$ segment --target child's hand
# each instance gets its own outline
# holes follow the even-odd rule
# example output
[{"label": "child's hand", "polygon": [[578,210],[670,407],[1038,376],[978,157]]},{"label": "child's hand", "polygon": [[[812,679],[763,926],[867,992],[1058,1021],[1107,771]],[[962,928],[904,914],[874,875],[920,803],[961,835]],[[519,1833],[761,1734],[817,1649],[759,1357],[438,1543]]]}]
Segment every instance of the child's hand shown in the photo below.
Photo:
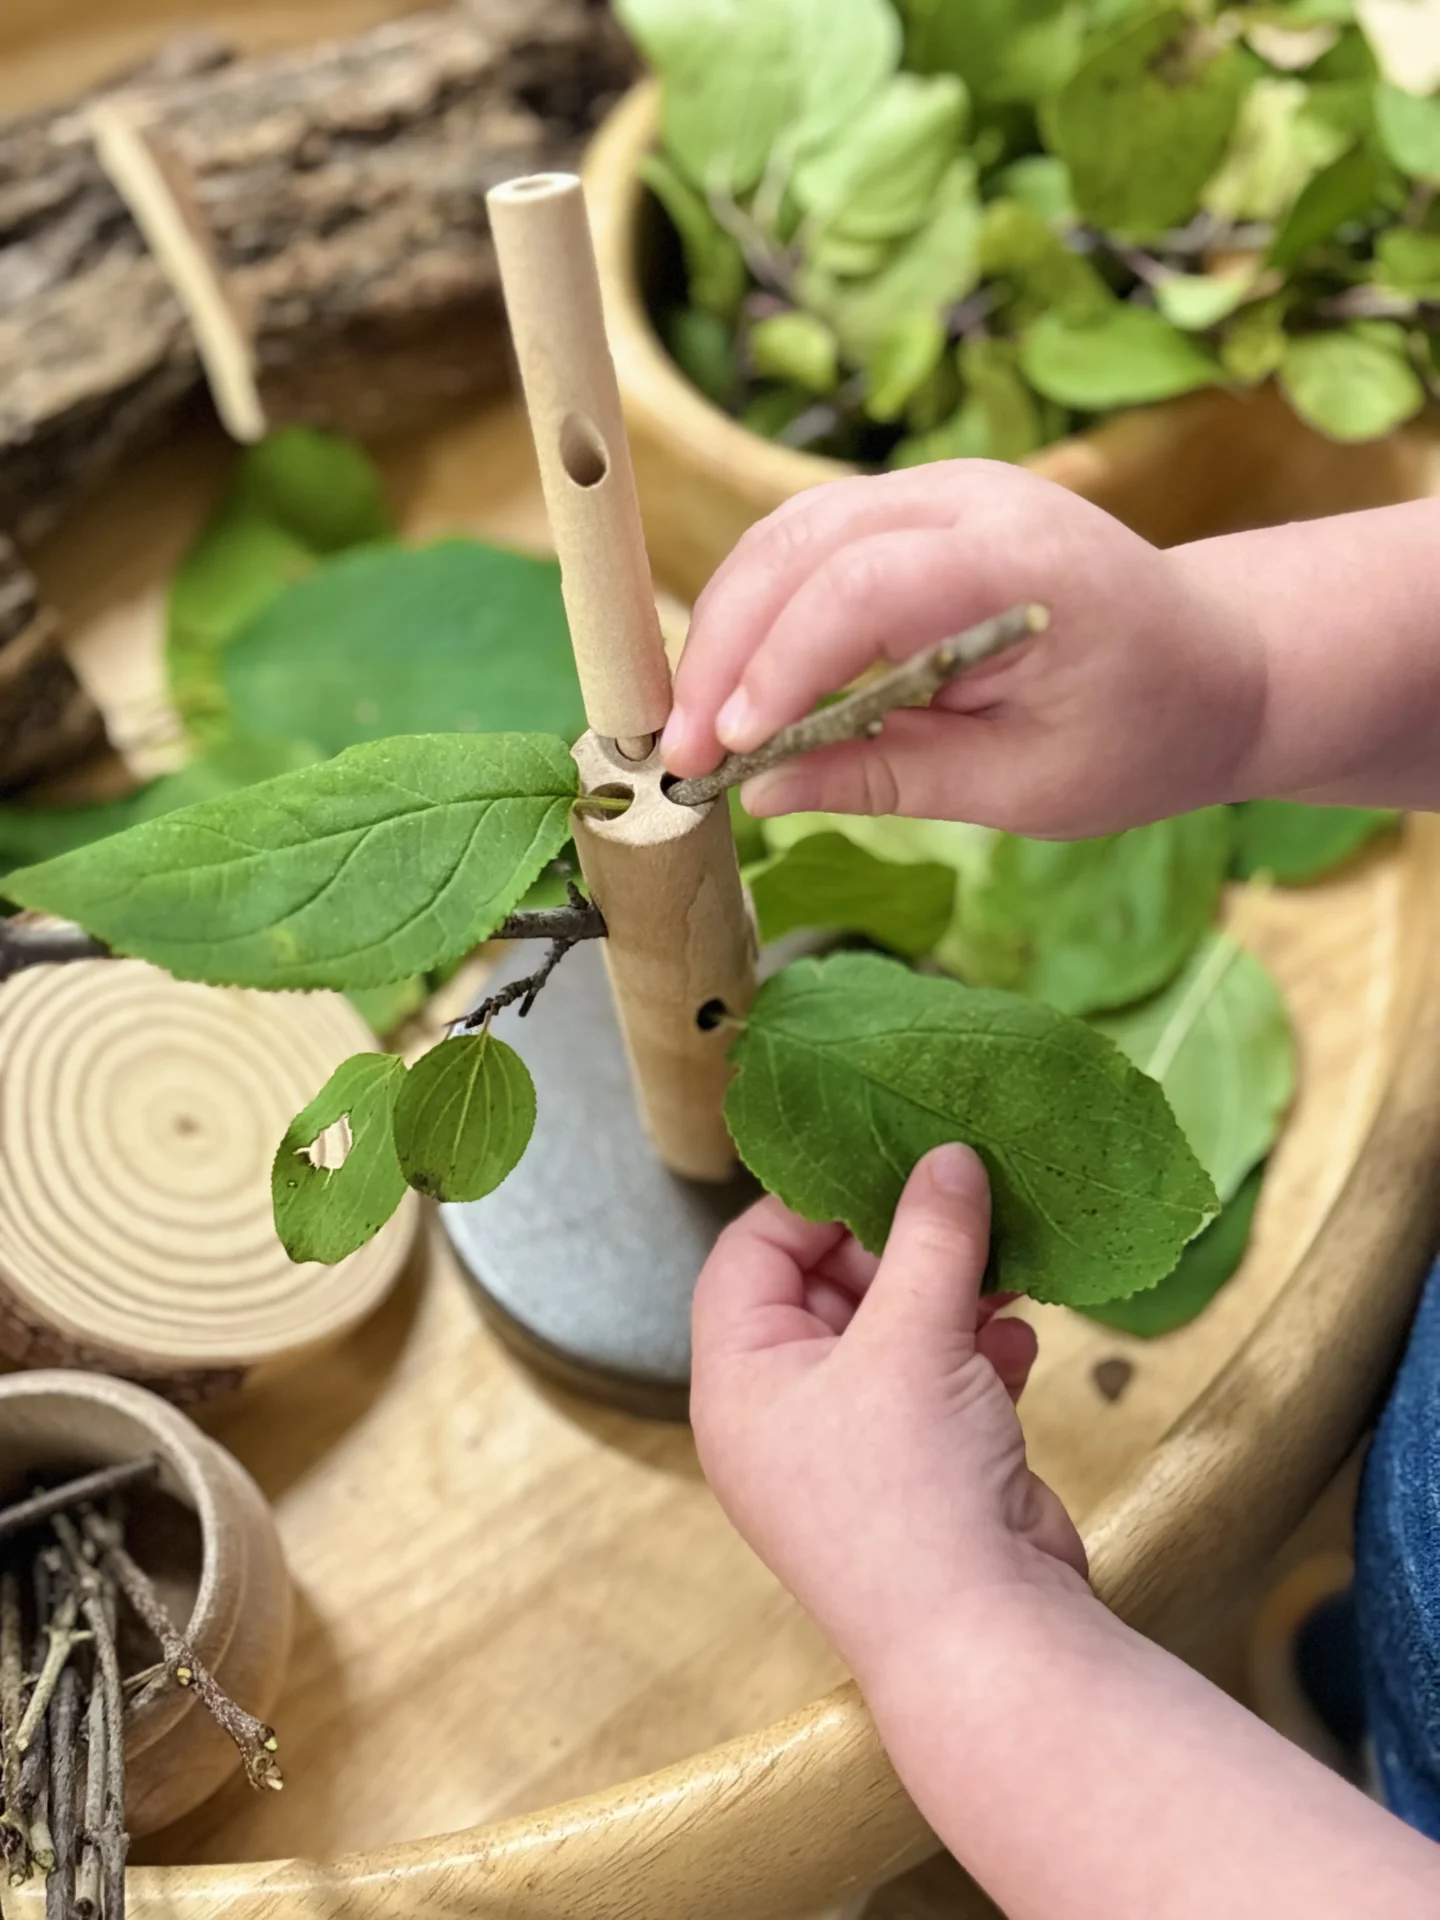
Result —
[{"label": "child's hand", "polygon": [[902,659],[1019,601],[1046,602],[1054,619],[1045,635],[953,682],[927,711],[892,713],[880,737],[824,750],[746,785],[745,804],[762,816],[808,809],[972,820],[1036,836],[1067,837],[1103,833],[1239,795],[1266,705],[1263,651],[1256,630],[1184,555],[1161,553],[1089,502],[1020,468],[986,461],[960,461],[822,486],[795,498],[747,533],[699,598],[676,682],[675,708],[663,739],[667,766],[684,775],[709,770],[725,749],[748,750],[880,659]]},{"label": "child's hand", "polygon": [[882,1261],[868,1254],[840,1227],[809,1224],[769,1197],[723,1233],[702,1274],[695,1300],[692,1417],[706,1477],[739,1531],[811,1612],[861,1681],[879,1658],[946,1615],[964,1594],[1059,1582],[1080,1592],[1086,1557],[1078,1534],[1055,1496],[1028,1469],[1015,1403],[1035,1356],[1035,1333],[1023,1322],[991,1317],[1004,1298],[979,1300],[989,1234],[989,1196],[983,1165],[969,1148],[949,1145],[926,1155],[905,1189]]}]

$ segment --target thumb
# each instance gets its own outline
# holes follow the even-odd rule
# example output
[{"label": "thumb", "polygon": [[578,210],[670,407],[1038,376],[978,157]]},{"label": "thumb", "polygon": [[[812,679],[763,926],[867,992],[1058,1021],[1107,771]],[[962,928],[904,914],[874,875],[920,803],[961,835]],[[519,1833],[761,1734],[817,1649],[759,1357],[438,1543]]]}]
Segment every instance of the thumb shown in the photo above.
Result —
[{"label": "thumb", "polygon": [[967,1349],[974,1345],[980,1288],[988,1257],[990,1226],[989,1182],[982,1162],[972,1148],[953,1142],[930,1151],[914,1168],[901,1195],[882,1260],[855,1317],[855,1326],[865,1325],[868,1337],[883,1329],[921,1339],[929,1347],[938,1339],[959,1337]]}]

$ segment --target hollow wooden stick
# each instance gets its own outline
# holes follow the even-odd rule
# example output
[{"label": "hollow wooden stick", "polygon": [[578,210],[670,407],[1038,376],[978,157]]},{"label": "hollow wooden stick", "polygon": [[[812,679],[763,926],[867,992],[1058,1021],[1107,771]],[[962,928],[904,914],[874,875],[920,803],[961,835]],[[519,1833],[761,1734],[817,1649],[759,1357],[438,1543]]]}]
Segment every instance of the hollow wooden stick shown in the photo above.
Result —
[{"label": "hollow wooden stick", "polygon": [[528,175],[490,189],[487,202],[506,304],[532,427],[587,718],[594,733],[617,742],[624,759],[643,761],[670,711],[671,685],[657,614],[615,374],[605,335],[599,286],[580,180],[570,173]]}]

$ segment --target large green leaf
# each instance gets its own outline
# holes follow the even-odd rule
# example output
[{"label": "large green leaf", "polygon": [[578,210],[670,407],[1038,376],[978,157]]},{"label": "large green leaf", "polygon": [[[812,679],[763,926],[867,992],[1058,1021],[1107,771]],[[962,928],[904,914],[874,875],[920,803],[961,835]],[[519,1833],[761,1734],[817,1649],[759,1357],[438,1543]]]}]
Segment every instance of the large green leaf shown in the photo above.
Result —
[{"label": "large green leaf", "polygon": [[797,44],[790,7],[763,0],[645,0],[618,0],[617,13],[662,78],[662,141],[668,154],[699,189],[737,197],[754,189],[783,130],[794,119],[799,103]]},{"label": "large green leaf", "polygon": [[1099,1035],[1041,1005],[919,974],[876,956],[841,955],[791,966],[762,988],[732,1054],[738,1069],[726,1099],[727,1118],[743,1160],[769,1189],[809,1219],[844,1221],[872,1251],[882,1248],[904,1181],[923,1153],[946,1141],[963,1140],[980,1152],[990,1174],[994,1204],[993,1263],[998,1286],[1071,1303],[1122,1297],[1160,1281],[1216,1208],[1214,1189],[1187,1146],[1160,1090]]},{"label": "large green leaf", "polygon": [[793,173],[793,192],[811,220],[826,234],[863,242],[894,240],[913,233],[926,218],[938,186],[955,154],[966,111],[966,90],[955,76],[925,77],[897,74],[835,141],[801,160]]},{"label": "large green leaf", "polygon": [[1440,95],[1418,96],[1383,80],[1375,87],[1374,108],[1376,123],[1383,146],[1391,161],[1409,176],[1430,185],[1440,185]]},{"label": "large green leaf", "polygon": [[[390,1055],[366,1052],[344,1061],[312,1102],[291,1123],[275,1155],[271,1178],[273,1212],[277,1233],[291,1260],[336,1263],[370,1240],[390,1218],[406,1191],[392,1136],[393,1112],[406,1073],[402,1060]],[[307,1151],[323,1132],[343,1120],[348,1122],[349,1144],[342,1162],[332,1169],[315,1165]]]},{"label": "large green leaf", "polygon": [[1070,79],[1047,106],[1044,118],[1049,149],[1067,163],[1078,210],[1090,223],[1139,239],[1149,239],[1185,222],[1225,152],[1247,80],[1240,54],[1203,30],[1179,7],[1168,7],[1104,36],[1088,50]]},{"label": "large green leaf", "polygon": [[855,932],[904,955],[924,955],[938,943],[951,919],[956,888],[954,869],[934,863],[895,863],[878,858],[839,833],[821,833],[803,839],[746,872],[762,941],[771,941],[800,928]]},{"label": "large green leaf", "polygon": [[327,752],[392,735],[437,732],[546,731],[573,738],[583,729],[584,719],[555,563],[465,539],[451,539],[420,550],[372,549],[347,554],[270,603],[228,648],[223,661],[224,683],[235,725],[253,733],[294,735],[315,741]]},{"label": "large green leaf", "polygon": [[336,436],[303,427],[283,428],[242,454],[227,492],[172,581],[167,617],[166,670],[171,696],[184,718],[201,732],[222,729],[225,709],[218,676],[219,655],[252,618],[283,589],[310,574],[325,557],[352,546],[386,540],[393,531],[378,474],[359,448]]},{"label": "large green leaf", "polygon": [[898,0],[906,23],[907,62],[920,72],[946,71],[960,75],[978,98],[987,102],[1038,101],[1050,95],[1069,77],[1080,55],[1083,10],[1070,0]]},{"label": "large green leaf", "polygon": [[1180,969],[1214,914],[1232,851],[1232,823],[1228,808],[1214,807],[1109,836],[1072,842],[1039,841],[1007,834],[996,837],[981,877],[963,878],[957,923],[939,956],[968,980],[1029,994],[1073,1015],[1125,1006],[1165,985]]},{"label": "large green leaf", "polygon": [[473,1201],[495,1189],[519,1163],[535,1127],[536,1099],[532,1078],[518,1054],[486,1032],[449,1038],[422,1056],[411,1069],[395,1105],[394,1145],[405,1179],[417,1190],[441,1201]]},{"label": "large green leaf", "polygon": [[1110,1327],[1141,1338],[1155,1338],[1193,1321],[1237,1271],[1247,1249],[1257,1200],[1263,1184],[1264,1166],[1256,1167],[1216,1218],[1186,1247],[1175,1270],[1152,1289],[1123,1300],[1080,1307],[1087,1316]]},{"label": "large green leaf", "polygon": [[1246,91],[1225,160],[1201,193],[1202,205],[1225,222],[1275,221],[1285,214],[1317,171],[1334,163],[1352,143],[1353,133],[1323,113],[1310,110],[1313,91],[1297,78],[1265,77]]},{"label": "large green leaf", "polygon": [[1294,1052],[1288,1017],[1279,991],[1261,963],[1222,934],[1211,934],[1197,947],[1182,972],[1162,992],[1142,1004],[1097,1018],[1094,1023],[1145,1073],[1159,1081],[1193,1151],[1210,1176],[1222,1203],[1231,1200],[1247,1174],[1270,1150],[1294,1091]]},{"label": "large green leaf", "polygon": [[1395,826],[1401,815],[1391,810],[1336,806],[1317,806],[1280,800],[1256,800],[1235,806],[1235,872],[1244,879],[1265,875],[1283,884],[1298,884],[1317,879],[1353,856],[1376,835]]},{"label": "large green leaf", "polygon": [[14,805],[0,806],[0,871],[45,861],[143,822],[221,795],[239,790],[312,763],[321,757],[317,749],[302,741],[257,739],[235,734],[174,773],[162,775],[129,794],[93,805],[43,809]]},{"label": "large green leaf", "polygon": [[8,898],[77,922],[118,952],[148,959],[180,978],[271,989],[378,986],[454,961],[491,933],[566,840],[578,776],[564,743],[543,735],[425,736],[376,742],[230,796],[211,800],[12,875],[2,885]]},{"label": "large green leaf", "polygon": [[1341,442],[1361,442],[1382,437],[1418,413],[1426,403],[1423,382],[1403,354],[1352,327],[1300,336],[1289,343],[1279,372],[1282,386],[1295,411],[1324,435]]},{"label": "large green leaf", "polygon": [[1058,310],[1042,314],[1024,335],[1021,347],[1021,370],[1040,394],[1065,406],[1093,412],[1163,400],[1222,382],[1223,373],[1211,353],[1152,309],[1117,303],[1104,317],[1084,324],[1071,324]]},{"label": "large green leaf", "polygon": [[1374,202],[1379,178],[1378,168],[1368,146],[1363,141],[1314,176],[1300,194],[1274,238],[1268,255],[1271,266],[1292,268],[1314,248],[1332,239],[1340,228],[1366,214]]}]

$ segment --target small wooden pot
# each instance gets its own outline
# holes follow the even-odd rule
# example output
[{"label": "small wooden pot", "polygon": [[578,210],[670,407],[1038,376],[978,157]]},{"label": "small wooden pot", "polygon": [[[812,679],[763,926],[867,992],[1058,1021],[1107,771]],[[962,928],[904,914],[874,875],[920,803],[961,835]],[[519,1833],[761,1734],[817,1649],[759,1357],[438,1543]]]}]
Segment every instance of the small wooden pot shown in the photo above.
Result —
[{"label": "small wooden pot", "polygon": [[[292,1594],[277,1532],[259,1488],[236,1460],[164,1400],[131,1383],[93,1374],[37,1370],[0,1379],[0,1489],[17,1493],[26,1474],[66,1475],[154,1454],[162,1463],[157,1481],[130,1494],[132,1550],[151,1575],[176,1624],[183,1623],[192,1651],[238,1704],[267,1719],[282,1682],[292,1631]],[[240,1756],[191,1691],[159,1683],[141,1694],[126,1715],[127,1822],[133,1838],[167,1825],[198,1806],[239,1769]]]},{"label": "small wooden pot", "polygon": [[[635,87],[615,109],[588,149],[584,177],[607,321],[653,568],[665,587],[692,600],[746,529],[796,493],[857,471],[847,464],[786,448],[750,431],[709,402],[678,369],[656,333],[651,311],[663,261],[658,210],[639,177],[639,164],[658,136],[658,87],[652,80]],[[1389,502],[1425,492],[1434,439],[1418,428],[1355,447],[1330,442],[1300,422],[1274,387],[1247,392],[1208,391],[1160,406],[1121,413],[1086,435],[1046,448],[1027,463],[1033,470],[1099,504],[1159,545],[1241,528]]]}]

